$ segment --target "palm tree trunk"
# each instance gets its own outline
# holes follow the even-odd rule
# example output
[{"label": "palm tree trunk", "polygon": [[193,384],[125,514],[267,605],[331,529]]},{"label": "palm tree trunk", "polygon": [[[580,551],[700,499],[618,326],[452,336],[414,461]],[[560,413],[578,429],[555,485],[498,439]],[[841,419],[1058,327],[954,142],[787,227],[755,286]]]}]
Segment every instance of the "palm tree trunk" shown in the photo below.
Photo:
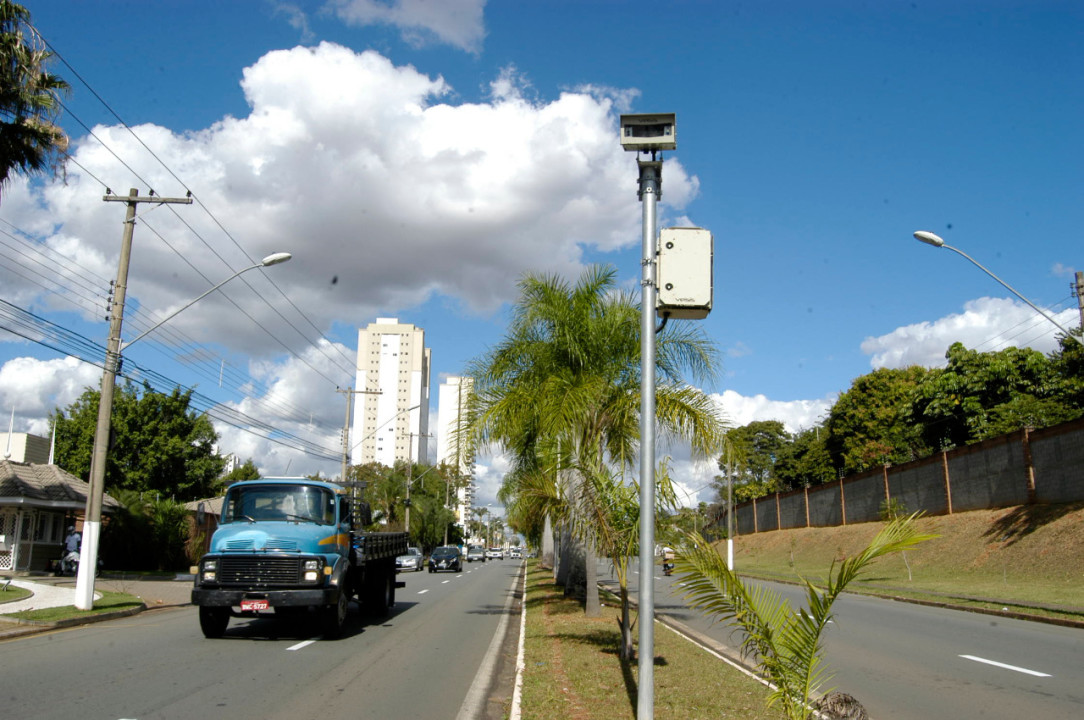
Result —
[{"label": "palm tree trunk", "polygon": [[588,541],[585,545],[585,617],[600,617],[601,611],[600,594],[598,584],[596,551],[592,543]]},{"label": "palm tree trunk", "polygon": [[542,534],[541,567],[547,569],[554,568],[554,544],[553,529],[550,516],[547,512],[544,519],[544,525]]}]

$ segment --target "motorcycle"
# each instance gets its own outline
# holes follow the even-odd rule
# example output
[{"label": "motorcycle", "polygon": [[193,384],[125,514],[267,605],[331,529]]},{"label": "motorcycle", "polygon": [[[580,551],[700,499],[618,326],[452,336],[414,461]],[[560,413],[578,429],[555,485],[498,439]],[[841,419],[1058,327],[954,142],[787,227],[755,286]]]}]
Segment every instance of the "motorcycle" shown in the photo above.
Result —
[{"label": "motorcycle", "polygon": [[663,571],[665,576],[671,576],[673,572],[675,566],[673,562],[664,562],[662,568],[663,566]]},{"label": "motorcycle", "polygon": [[72,550],[65,553],[59,560],[54,563],[54,575],[59,576],[72,576],[77,575],[80,556],[80,552]]}]

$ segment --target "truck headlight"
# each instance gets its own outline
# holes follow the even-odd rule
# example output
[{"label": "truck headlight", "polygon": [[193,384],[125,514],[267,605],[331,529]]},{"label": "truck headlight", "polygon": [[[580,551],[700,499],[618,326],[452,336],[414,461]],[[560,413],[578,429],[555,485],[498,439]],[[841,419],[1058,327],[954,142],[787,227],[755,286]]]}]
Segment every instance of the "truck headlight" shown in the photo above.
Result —
[{"label": "truck headlight", "polygon": [[314,559],[312,560],[305,560],[303,564],[303,573],[302,577],[304,582],[316,582],[319,576],[320,566],[323,564],[319,561]]},{"label": "truck headlight", "polygon": [[201,579],[206,582],[212,582],[216,580],[217,561],[213,559],[204,560],[202,564],[201,575]]}]

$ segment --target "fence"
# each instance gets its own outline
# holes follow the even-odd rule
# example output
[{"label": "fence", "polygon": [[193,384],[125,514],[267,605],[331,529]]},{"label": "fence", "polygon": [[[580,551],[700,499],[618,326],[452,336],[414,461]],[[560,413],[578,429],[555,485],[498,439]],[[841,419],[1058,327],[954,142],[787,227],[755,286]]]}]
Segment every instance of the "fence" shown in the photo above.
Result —
[{"label": "fence", "polygon": [[801,527],[827,527],[880,520],[881,502],[896,498],[908,512],[922,511],[932,515],[1029,504],[1050,504],[1084,500],[1084,419],[1038,430],[1026,429],[961,448],[944,451],[931,457],[897,466],[888,466],[826,484],[752,500],[733,508],[737,535]]}]

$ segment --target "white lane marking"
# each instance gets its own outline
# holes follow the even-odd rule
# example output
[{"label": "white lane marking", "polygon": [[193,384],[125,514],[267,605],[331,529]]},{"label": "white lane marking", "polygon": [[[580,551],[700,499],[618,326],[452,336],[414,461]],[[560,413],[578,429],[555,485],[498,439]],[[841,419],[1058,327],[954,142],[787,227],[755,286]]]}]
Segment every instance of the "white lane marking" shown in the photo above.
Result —
[{"label": "white lane marking", "polygon": [[424,594],[430,591],[428,590],[430,589],[422,589],[424,590],[420,590],[417,594]]},{"label": "white lane marking", "polygon": [[1051,677],[1050,674],[1040,672],[1020,667],[1002,663],[980,657],[969,655],[960,655],[959,657],[981,663],[1034,676],[1039,677]]},{"label": "white lane marking", "polygon": [[308,646],[316,642],[315,640],[307,640],[287,648],[287,651],[296,651]]},{"label": "white lane marking", "polygon": [[442,581],[442,584],[446,584],[450,582],[450,580],[446,580]]}]

